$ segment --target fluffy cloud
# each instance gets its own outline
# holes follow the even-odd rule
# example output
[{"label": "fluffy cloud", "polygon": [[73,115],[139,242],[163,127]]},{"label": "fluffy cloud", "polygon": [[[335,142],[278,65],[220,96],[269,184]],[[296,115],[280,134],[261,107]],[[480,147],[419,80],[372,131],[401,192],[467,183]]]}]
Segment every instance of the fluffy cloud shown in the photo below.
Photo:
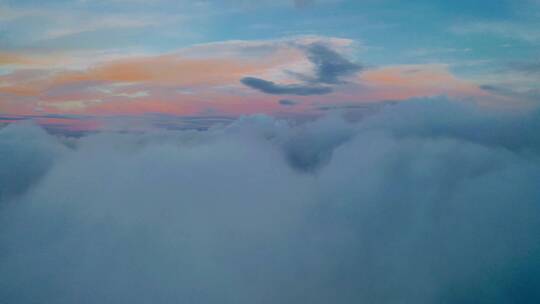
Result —
[{"label": "fluffy cloud", "polygon": [[76,139],[55,138],[32,126],[14,124],[0,130],[1,174],[2,195],[0,218],[0,296],[7,303],[165,303],[178,302],[201,303],[479,303],[536,302],[540,300],[536,287],[540,279],[540,246],[537,240],[540,229],[540,160],[539,113],[504,114],[441,99],[429,99],[392,105],[353,124],[333,115],[300,126],[265,116],[247,116],[228,126],[204,131],[157,131],[138,134],[99,133]]},{"label": "fluffy cloud", "polygon": [[47,135],[44,130],[25,122],[20,125],[8,125],[1,130],[0,141],[0,203],[17,195],[25,192],[33,183],[38,181],[48,170],[53,164],[53,160],[65,150],[66,148],[56,143],[54,139]]}]

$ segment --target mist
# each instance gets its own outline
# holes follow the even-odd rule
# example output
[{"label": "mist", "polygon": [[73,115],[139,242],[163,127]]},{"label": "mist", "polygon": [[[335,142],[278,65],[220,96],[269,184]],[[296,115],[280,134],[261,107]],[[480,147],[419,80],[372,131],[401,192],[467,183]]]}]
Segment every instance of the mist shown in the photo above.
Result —
[{"label": "mist", "polygon": [[439,97],[399,102],[352,122],[335,113],[311,122],[300,124],[263,115],[245,116],[226,126],[215,126],[206,131],[153,130],[142,133],[101,132],[74,139],[51,135],[32,123],[13,123],[0,130],[0,303],[438,303],[534,303],[540,301],[540,155],[540,111],[512,113]]}]

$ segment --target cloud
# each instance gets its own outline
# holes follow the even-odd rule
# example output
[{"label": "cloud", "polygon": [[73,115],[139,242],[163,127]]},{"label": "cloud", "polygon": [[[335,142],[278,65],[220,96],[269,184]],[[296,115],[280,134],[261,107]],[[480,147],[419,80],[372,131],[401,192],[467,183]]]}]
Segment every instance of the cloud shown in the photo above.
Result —
[{"label": "cloud", "polygon": [[279,104],[283,106],[293,106],[298,104],[298,102],[293,100],[287,99],[281,99],[280,101],[279,99]]},{"label": "cloud", "polygon": [[507,38],[519,40],[530,43],[537,43],[540,39],[540,32],[537,27],[532,24],[528,24],[517,22],[473,22],[453,26],[450,30],[452,33],[460,35],[481,34],[485,33],[499,36]]},{"label": "cloud", "polygon": [[362,68],[359,64],[353,63],[335,51],[320,43],[314,43],[306,48],[307,57],[315,66],[315,71],[316,77],[310,80],[311,82],[329,84],[337,84],[345,82],[341,79],[355,74],[362,70]]},{"label": "cloud", "polygon": [[485,84],[480,86],[481,89],[498,95],[509,97],[515,100],[530,100],[536,102],[540,96],[540,89],[532,88],[515,88],[511,85],[487,84]]},{"label": "cloud", "polygon": [[540,75],[540,61],[515,61],[517,62],[512,62],[508,64],[507,65],[508,70],[513,71],[519,72],[523,73],[527,75]]},{"label": "cloud", "polygon": [[5,66],[23,64],[29,64],[33,63],[33,60],[24,56],[19,55],[17,54],[4,52],[0,52],[0,65]]},{"label": "cloud", "polygon": [[260,78],[252,77],[244,77],[240,81],[247,86],[268,94],[313,95],[320,95],[327,94],[333,91],[331,87],[321,85],[334,85],[344,83],[343,78],[354,75],[361,70],[361,66],[350,61],[327,46],[319,42],[315,42],[305,46],[300,46],[302,50],[306,53],[307,58],[314,66],[314,76],[289,71],[288,73],[304,82],[299,84],[280,85]]},{"label": "cloud", "polygon": [[304,8],[314,3],[316,1],[314,0],[293,0],[294,6],[297,8]]},{"label": "cloud", "polygon": [[[273,105],[276,111],[279,107],[270,97],[254,96],[241,107],[235,107],[239,95],[245,95],[246,88],[238,83],[246,75],[271,75],[287,67],[310,67],[304,50],[315,42],[340,50],[349,47],[351,40],[317,36],[302,36],[272,40],[236,41],[219,42],[196,45],[163,54],[128,54],[91,52],[79,54],[17,56],[9,53],[0,54],[0,61],[11,63],[18,62],[16,68],[0,76],[0,107],[11,114],[38,114],[34,109],[54,113],[94,114],[98,113],[115,114],[119,113],[162,112],[167,111],[178,114],[192,115],[209,107],[216,109],[227,108],[226,112],[243,113],[255,104],[256,112],[267,111]],[[307,83],[283,88],[304,94],[330,91],[322,86]],[[179,92],[194,92],[188,96]],[[235,102],[230,103],[233,94]],[[88,61],[89,56],[94,59]]]},{"label": "cloud", "polygon": [[[157,86],[174,86],[178,87],[215,86],[229,85],[235,83],[244,75],[262,73],[277,66],[293,63],[301,58],[298,51],[289,46],[295,39],[285,40],[237,41],[198,45],[181,49],[175,52],[160,54],[123,54],[91,52],[81,54],[38,56],[24,56],[8,53],[0,53],[0,61],[9,64],[25,64],[24,69],[16,69],[5,75],[0,75],[0,80],[5,84],[0,88],[0,92],[18,92],[37,95],[44,91],[62,86],[75,85],[87,83],[107,85],[136,84],[142,83]],[[88,57],[95,58],[89,61]]]},{"label": "cloud", "polygon": [[[163,3],[152,1],[136,3],[128,1],[123,3],[112,1],[96,1],[91,9],[85,2],[55,1],[57,3],[35,3],[29,5],[18,2],[7,6],[0,4],[1,11],[0,24],[10,33],[3,36],[5,42],[0,47],[5,50],[19,51],[40,50],[45,52],[53,50],[65,52],[89,49],[111,50],[121,48],[138,46],[162,35],[164,30],[173,26],[179,27],[174,36],[169,35],[169,39],[187,38],[195,36],[195,31],[183,32],[181,28],[191,15],[207,16],[211,13],[199,3],[194,3],[190,1]],[[168,10],[156,10],[158,5],[168,5]],[[176,4],[183,9],[177,10]]]},{"label": "cloud", "polygon": [[417,65],[402,65],[384,66],[366,71],[359,76],[359,82],[365,86],[363,88],[366,95],[371,95],[372,100],[386,100],[391,99],[398,100],[402,100],[414,97],[442,95],[465,97],[466,96],[473,96],[480,97],[486,94],[478,86],[468,81],[457,77],[449,71],[448,65],[442,64],[421,64]]},{"label": "cloud", "polygon": [[217,127],[204,131],[156,131],[140,133],[98,133],[76,139],[54,137],[31,125],[13,124],[0,130],[0,183],[3,195],[0,199],[0,270],[0,294],[6,303],[94,303],[169,303],[174,302],[213,303],[478,303],[539,302],[536,286],[540,283],[539,204],[540,162],[539,112],[509,114],[438,98],[410,101],[388,106],[354,124],[334,115],[300,125],[264,116],[247,116],[225,127]]},{"label": "cloud", "polygon": [[[391,100],[402,100],[414,97],[446,95],[456,97],[482,97],[490,95],[476,84],[458,77],[451,72],[448,65],[440,64],[394,65],[366,69],[344,56],[355,45],[352,40],[318,36],[303,36],[280,39],[247,41],[227,41],[195,45],[164,54],[140,54],[99,53],[93,52],[76,55],[48,56],[32,56],[22,58],[33,61],[0,76],[0,108],[7,114],[25,114],[36,115],[42,112],[98,115],[139,114],[146,112],[185,115],[196,115],[210,108],[227,115],[238,115],[264,112],[270,114],[286,110],[272,95],[292,95],[285,99],[295,99],[293,95],[311,97],[303,101],[306,111],[311,103],[316,106],[333,106],[328,100],[337,100],[341,103],[352,103]],[[6,52],[4,60],[11,62],[22,59]],[[86,60],[89,56],[93,58],[90,62]]]},{"label": "cloud", "polygon": [[293,84],[289,85],[283,85],[277,84],[273,82],[258,78],[254,77],[245,77],[240,80],[244,85],[268,94],[279,95],[298,95],[302,96],[317,95],[322,95],[330,93],[333,91],[330,87],[310,85]]},{"label": "cloud", "polygon": [[59,155],[65,152],[65,147],[60,146],[40,128],[34,125],[25,122],[20,125],[12,124],[0,129],[0,204],[5,201],[25,192],[47,172],[53,164],[54,159]]},{"label": "cloud", "polygon": [[485,84],[486,85],[480,85],[480,87],[483,91],[484,90],[497,93],[500,94],[507,94],[511,92],[503,88],[498,86]]}]

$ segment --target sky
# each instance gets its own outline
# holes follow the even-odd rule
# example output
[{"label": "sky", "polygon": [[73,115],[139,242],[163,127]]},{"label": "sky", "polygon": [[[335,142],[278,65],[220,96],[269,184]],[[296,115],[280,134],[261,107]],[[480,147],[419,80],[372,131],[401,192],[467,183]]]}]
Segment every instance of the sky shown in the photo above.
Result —
[{"label": "sky", "polygon": [[[540,3],[534,0],[458,1],[393,1],[302,0],[252,1],[237,0],[171,1],[167,0],[59,1],[1,0],[0,5],[0,110],[4,122],[30,116],[50,124],[65,123],[67,118],[160,115],[191,117],[236,117],[247,114],[262,113],[278,116],[317,116],[324,109],[403,100],[416,97],[445,96],[510,109],[536,107],[540,89]],[[76,119],[80,128],[95,128],[98,123]]]}]

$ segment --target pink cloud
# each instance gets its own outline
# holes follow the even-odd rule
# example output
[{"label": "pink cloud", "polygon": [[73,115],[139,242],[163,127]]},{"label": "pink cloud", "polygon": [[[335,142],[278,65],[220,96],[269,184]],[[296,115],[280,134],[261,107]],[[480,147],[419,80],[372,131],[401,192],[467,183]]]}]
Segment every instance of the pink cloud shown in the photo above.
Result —
[{"label": "pink cloud", "polygon": [[487,94],[476,85],[463,79],[459,79],[448,70],[448,66],[443,64],[421,64],[417,65],[400,65],[383,67],[366,71],[359,77],[359,83],[363,85],[371,98],[376,100],[393,99],[399,100],[413,97],[439,95],[459,96],[484,96]]},{"label": "pink cloud", "polygon": [[[3,112],[12,114],[55,113],[90,114],[98,115],[119,114],[168,113],[178,115],[197,115],[209,110],[232,115],[259,113],[303,113],[311,111],[320,106],[341,102],[374,102],[384,100],[402,100],[414,97],[438,95],[459,96],[484,96],[488,94],[472,83],[457,77],[450,72],[447,65],[431,64],[385,66],[363,71],[358,77],[347,84],[336,86],[334,93],[323,96],[291,96],[298,104],[291,107],[282,107],[277,100],[290,97],[268,95],[246,88],[238,81],[245,76],[262,76],[288,83],[286,77],[295,77],[286,70],[310,69],[310,63],[298,47],[315,42],[320,38],[308,36],[290,40],[264,41],[236,41],[195,46],[169,54],[150,56],[132,56],[125,58],[111,59],[83,68],[63,68],[19,69],[0,77],[0,106]],[[351,44],[350,40],[329,38],[323,42],[343,52]],[[6,56],[4,60],[17,61],[15,57]]]}]

